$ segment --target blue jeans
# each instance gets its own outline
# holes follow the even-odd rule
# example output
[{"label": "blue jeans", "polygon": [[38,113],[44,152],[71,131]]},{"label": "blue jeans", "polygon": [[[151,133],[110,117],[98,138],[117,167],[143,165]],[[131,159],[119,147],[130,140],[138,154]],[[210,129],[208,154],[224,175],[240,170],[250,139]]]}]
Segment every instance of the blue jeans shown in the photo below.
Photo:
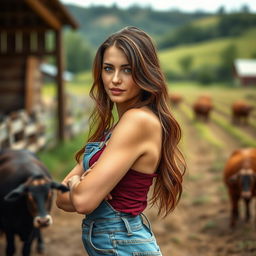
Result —
[{"label": "blue jeans", "polygon": [[[107,201],[103,201],[91,214],[87,215],[82,224],[82,238],[84,246],[90,256],[100,256],[104,255],[121,256],[161,256],[161,253],[151,229],[148,219],[145,217],[148,225],[144,224],[141,215],[133,216],[129,214],[116,211]],[[93,155],[97,153],[105,144],[110,137],[110,133],[105,136],[104,142],[90,142],[86,144],[83,161],[83,165],[85,172],[89,167],[89,162]]]},{"label": "blue jeans", "polygon": [[144,223],[141,215],[133,216],[129,214],[116,211],[107,201],[103,201],[91,214],[87,215],[82,224],[82,240],[87,253],[91,256],[100,256],[104,255],[121,256],[161,256],[161,253],[151,229],[150,224],[147,218],[145,218],[147,225]]}]

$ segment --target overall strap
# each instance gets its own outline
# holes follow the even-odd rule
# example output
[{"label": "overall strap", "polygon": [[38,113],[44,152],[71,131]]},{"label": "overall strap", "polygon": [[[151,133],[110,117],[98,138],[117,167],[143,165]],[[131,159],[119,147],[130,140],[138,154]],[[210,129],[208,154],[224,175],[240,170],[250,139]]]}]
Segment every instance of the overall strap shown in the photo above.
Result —
[{"label": "overall strap", "polygon": [[110,133],[109,131],[105,137],[104,142],[105,143],[108,141],[112,134],[111,130]]},{"label": "overall strap", "polygon": [[111,131],[107,133],[108,132],[106,132],[104,140],[100,143],[99,147],[102,148],[106,143],[111,136],[112,132]]}]

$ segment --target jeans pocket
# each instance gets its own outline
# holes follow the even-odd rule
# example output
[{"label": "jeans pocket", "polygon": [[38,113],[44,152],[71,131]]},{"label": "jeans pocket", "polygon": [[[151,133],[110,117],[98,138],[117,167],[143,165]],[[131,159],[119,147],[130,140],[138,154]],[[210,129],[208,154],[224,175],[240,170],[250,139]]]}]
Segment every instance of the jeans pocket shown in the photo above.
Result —
[{"label": "jeans pocket", "polygon": [[92,229],[93,231],[93,222],[92,222],[89,227],[84,227],[83,229],[83,233],[82,238],[84,246],[88,252],[94,256],[99,255],[110,255],[114,256],[118,255],[113,247],[110,236],[109,234],[105,232],[93,234]]},{"label": "jeans pocket", "polygon": [[117,251],[127,252],[127,255],[149,255],[147,256],[154,255],[161,255],[161,253],[158,245],[157,244],[156,240],[152,232],[147,226],[143,225],[141,229],[135,231],[133,230],[132,232],[133,234],[129,236],[127,234],[123,233],[119,233],[115,234],[115,243],[117,246]]}]

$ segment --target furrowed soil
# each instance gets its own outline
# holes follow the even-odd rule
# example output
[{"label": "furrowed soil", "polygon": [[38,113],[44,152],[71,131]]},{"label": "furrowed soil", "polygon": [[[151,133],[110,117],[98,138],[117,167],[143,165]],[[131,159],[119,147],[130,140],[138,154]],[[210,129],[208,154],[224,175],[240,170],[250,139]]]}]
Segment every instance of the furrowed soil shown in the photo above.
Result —
[{"label": "furrowed soil", "polygon": [[[241,148],[239,143],[225,131],[210,121],[205,124],[216,137],[217,139],[222,141],[224,147],[218,148],[214,147],[211,143],[201,137],[192,122],[181,110],[177,109],[174,114],[180,119],[183,129],[184,137],[183,150],[185,154],[188,168],[185,176],[184,187],[184,192],[178,206],[173,213],[164,219],[157,218],[157,212],[155,208],[150,208],[146,209],[145,213],[150,219],[154,233],[164,256],[256,256],[256,226],[254,220],[246,224],[243,220],[243,204],[241,204],[242,217],[233,231],[229,227],[229,223],[230,207],[226,189],[223,183],[222,176],[222,170],[227,159],[234,149]],[[76,214],[66,213],[53,206],[52,214],[54,222],[51,227],[43,230],[46,246],[45,255],[50,256],[76,256],[87,255],[84,250],[81,240],[81,220],[83,216]],[[4,255],[4,246],[5,244],[3,234],[0,238],[0,255]],[[20,250],[20,243],[17,238],[18,246],[16,256],[21,255]],[[38,255],[35,251],[35,245],[34,243],[31,255]],[[254,208],[256,207],[251,207],[254,216],[255,215]]]}]

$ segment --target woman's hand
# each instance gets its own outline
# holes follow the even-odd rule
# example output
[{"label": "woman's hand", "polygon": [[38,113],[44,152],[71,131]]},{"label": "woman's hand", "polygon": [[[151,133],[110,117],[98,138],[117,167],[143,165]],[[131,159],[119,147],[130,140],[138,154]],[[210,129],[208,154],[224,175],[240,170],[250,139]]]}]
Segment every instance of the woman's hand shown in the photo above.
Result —
[{"label": "woman's hand", "polygon": [[77,175],[73,175],[72,177],[68,179],[67,184],[67,185],[70,189],[71,191],[72,189],[72,187],[73,189],[75,185],[76,186],[79,182],[80,184],[81,178],[81,176]]},{"label": "woman's hand", "polygon": [[112,198],[113,198],[111,194],[109,193],[105,198],[105,200],[112,200]]}]

